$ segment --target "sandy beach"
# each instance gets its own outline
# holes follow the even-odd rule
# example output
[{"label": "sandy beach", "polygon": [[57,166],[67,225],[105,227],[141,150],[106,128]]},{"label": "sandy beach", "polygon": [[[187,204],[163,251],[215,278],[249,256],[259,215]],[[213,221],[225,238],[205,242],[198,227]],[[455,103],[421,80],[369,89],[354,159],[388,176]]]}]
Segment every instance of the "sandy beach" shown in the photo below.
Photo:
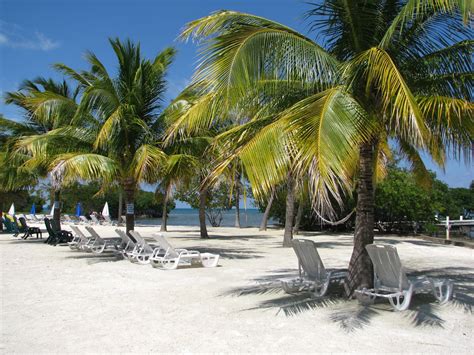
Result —
[{"label": "sandy beach", "polygon": [[[279,287],[278,279],[297,274],[297,262],[293,249],[281,248],[282,230],[259,231],[254,228],[210,228],[211,240],[200,240],[197,227],[172,227],[166,235],[174,246],[221,254],[218,268],[182,268],[172,271],[162,271],[147,265],[136,265],[113,254],[95,255],[72,250],[64,246],[49,246],[36,239],[22,240],[7,234],[0,234],[1,278],[1,353],[105,353],[118,352],[133,353],[156,352],[203,353],[314,353],[318,352],[399,353],[472,353],[474,320],[471,309],[474,302],[474,255],[472,249],[434,244],[420,239],[395,237],[377,237],[375,241],[396,245],[403,263],[410,272],[451,278],[455,283],[455,298],[450,304],[439,307],[431,296],[417,296],[407,312],[394,312],[387,302],[382,301],[368,308],[359,305],[357,301],[329,298],[319,301],[305,296],[286,295]],[[347,268],[352,248],[352,236],[305,233],[297,237],[315,240],[327,268]],[[145,238],[158,231],[157,227],[137,227]],[[96,227],[103,236],[114,237],[113,227]]]}]

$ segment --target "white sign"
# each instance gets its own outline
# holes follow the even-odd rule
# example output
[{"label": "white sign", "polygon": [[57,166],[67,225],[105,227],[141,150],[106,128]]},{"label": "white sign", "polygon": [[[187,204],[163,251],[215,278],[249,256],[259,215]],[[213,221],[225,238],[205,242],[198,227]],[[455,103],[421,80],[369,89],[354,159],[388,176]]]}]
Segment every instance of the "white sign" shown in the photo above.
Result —
[{"label": "white sign", "polygon": [[134,204],[132,203],[128,203],[130,204],[126,204],[126,214],[134,214]]}]

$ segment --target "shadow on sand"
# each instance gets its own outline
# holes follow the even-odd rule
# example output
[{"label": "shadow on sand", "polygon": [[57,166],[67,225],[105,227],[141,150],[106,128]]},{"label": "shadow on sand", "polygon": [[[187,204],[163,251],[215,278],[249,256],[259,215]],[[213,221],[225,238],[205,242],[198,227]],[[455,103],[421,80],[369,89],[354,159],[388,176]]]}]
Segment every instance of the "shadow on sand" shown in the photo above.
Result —
[{"label": "shadow on sand", "polygon": [[276,270],[252,279],[253,285],[234,288],[227,290],[218,296],[223,297],[240,297],[248,295],[272,295],[273,298],[258,303],[253,307],[241,310],[246,311],[261,309],[275,309],[277,314],[282,312],[287,316],[296,316],[304,312],[317,310],[323,308],[329,310],[329,319],[338,325],[344,331],[348,333],[363,329],[369,326],[374,318],[387,312],[398,315],[406,320],[408,324],[414,327],[427,327],[444,328],[445,321],[441,316],[441,309],[446,308],[456,311],[472,314],[474,303],[474,268],[459,268],[454,267],[441,269],[429,269],[422,272],[410,274],[410,276],[424,275],[437,278],[446,278],[454,281],[455,287],[453,300],[445,305],[439,305],[431,294],[416,294],[412,300],[409,310],[402,312],[395,312],[387,300],[379,299],[372,305],[368,306],[361,305],[358,301],[344,298],[342,287],[333,287],[325,297],[317,298],[312,297],[310,293],[286,294],[282,289],[279,280],[288,277],[295,277],[296,271],[289,269]]}]

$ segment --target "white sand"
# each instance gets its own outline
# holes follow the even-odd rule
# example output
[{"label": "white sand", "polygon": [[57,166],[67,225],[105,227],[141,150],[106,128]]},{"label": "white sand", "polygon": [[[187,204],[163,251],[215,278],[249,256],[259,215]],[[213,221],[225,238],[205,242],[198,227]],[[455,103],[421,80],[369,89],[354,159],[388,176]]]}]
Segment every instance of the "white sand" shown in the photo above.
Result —
[{"label": "white sand", "polygon": [[[457,283],[457,300],[446,306],[437,306],[432,298],[423,296],[406,312],[393,312],[386,302],[364,309],[355,301],[318,303],[301,301],[302,297],[290,296],[271,288],[260,287],[258,281],[267,282],[296,273],[297,264],[294,251],[280,247],[282,231],[259,233],[256,229],[210,228],[210,234],[219,238],[201,241],[196,228],[172,227],[168,237],[175,246],[221,253],[220,267],[212,269],[192,268],[164,271],[107,256],[99,256],[71,250],[63,246],[51,247],[35,240],[14,240],[11,235],[0,235],[1,267],[1,331],[0,348],[4,353],[73,352],[233,352],[261,353],[266,352],[399,352],[472,353],[474,318],[470,310],[474,300],[474,260],[473,249],[438,245],[412,238],[376,238],[380,241],[394,242],[407,269],[451,276]],[[346,267],[351,253],[351,236],[312,235],[312,239],[320,242],[320,253],[327,267]],[[113,237],[113,227],[97,227],[101,233]],[[157,229],[141,227],[137,229],[146,237]]]}]

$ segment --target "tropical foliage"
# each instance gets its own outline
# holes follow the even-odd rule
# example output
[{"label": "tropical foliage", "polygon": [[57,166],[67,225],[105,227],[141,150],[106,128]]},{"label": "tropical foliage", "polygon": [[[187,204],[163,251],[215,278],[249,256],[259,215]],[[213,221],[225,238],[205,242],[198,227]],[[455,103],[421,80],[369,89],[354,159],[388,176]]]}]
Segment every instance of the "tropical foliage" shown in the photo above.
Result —
[{"label": "tropical foliage", "polygon": [[373,242],[374,208],[374,179],[384,173],[383,164],[389,142],[394,142],[417,171],[418,180],[427,182],[429,175],[418,152],[425,150],[440,164],[444,163],[447,152],[469,160],[474,133],[471,96],[473,66],[470,54],[472,50],[470,8],[464,1],[445,0],[441,1],[420,0],[398,1],[354,1],[328,0],[315,3],[307,14],[321,44],[285,26],[257,16],[231,11],[220,11],[189,23],[181,36],[185,39],[195,38],[202,46],[200,64],[196,71],[193,84],[212,94],[212,99],[203,100],[180,125],[189,132],[216,124],[230,112],[242,112],[247,122],[218,137],[228,153],[214,173],[219,174],[223,166],[238,157],[242,160],[256,195],[267,192],[290,173],[308,177],[314,207],[327,216],[334,217],[333,204],[343,204],[345,196],[354,190],[357,182],[357,209],[354,250],[349,267],[347,294],[352,294],[355,288],[372,285],[371,263],[364,246]]},{"label": "tropical foliage", "polygon": [[[124,189],[127,208],[127,231],[134,228],[134,201],[137,187],[140,182],[157,182],[159,175],[160,167],[167,156],[159,146],[159,138],[162,131],[164,122],[160,117],[160,111],[166,87],[165,74],[176,52],[171,48],[166,49],[151,60],[142,59],[139,46],[129,41],[123,42],[113,38],[110,43],[118,62],[118,71],[115,76],[111,76],[101,61],[92,53],[87,53],[86,58],[90,67],[88,71],[76,71],[63,64],[55,64],[56,68],[76,82],[81,93],[81,99],[73,117],[73,125],[60,129],[54,130],[28,140],[24,140],[21,144],[32,153],[33,158],[43,162],[47,156],[54,156],[54,160],[47,165],[58,185],[66,185],[81,179],[87,181],[100,180],[104,188],[116,183]],[[67,140],[67,151],[58,152],[54,147],[65,140]]]},{"label": "tropical foliage", "polygon": [[[12,161],[13,171],[0,177],[3,182],[20,181],[26,184],[49,171],[56,190],[79,181],[99,181],[102,192],[117,187],[124,192],[127,206],[127,231],[134,228],[134,203],[140,182],[160,183],[157,193],[163,192],[165,210],[173,188],[194,185],[199,198],[201,237],[207,237],[204,213],[208,192],[224,181],[231,181],[231,193],[244,173],[257,199],[266,200],[278,186],[286,185],[284,246],[290,246],[296,202],[305,203],[325,218],[334,219],[347,208],[347,202],[356,197],[355,237],[346,290],[349,296],[359,287],[371,287],[372,267],[365,246],[374,241],[375,184],[386,176],[392,148],[398,151],[410,165],[414,176],[401,172],[379,188],[380,196],[390,196],[392,184],[405,184],[407,194],[413,193],[414,181],[429,187],[432,180],[421,157],[424,152],[442,167],[448,156],[471,162],[474,137],[474,122],[472,96],[474,65],[472,59],[473,42],[471,4],[465,0],[321,0],[312,4],[306,15],[315,36],[314,40],[282,24],[258,16],[232,11],[219,11],[188,24],[180,36],[185,40],[194,39],[199,43],[201,59],[190,86],[166,109],[162,107],[166,84],[165,76],[175,54],[174,48],[167,48],[150,60],[142,58],[140,46],[129,41],[109,40],[118,64],[117,73],[111,73],[94,53],[86,53],[88,70],[77,71],[63,64],[54,66],[75,83],[77,89],[43,79],[28,83],[17,93],[8,94],[7,101],[24,108],[26,125],[4,120],[6,129],[0,130],[1,162]],[[7,178],[9,173],[32,175],[21,179]],[[422,198],[418,192],[409,198]],[[303,209],[299,209],[297,221],[303,214]]]}]

